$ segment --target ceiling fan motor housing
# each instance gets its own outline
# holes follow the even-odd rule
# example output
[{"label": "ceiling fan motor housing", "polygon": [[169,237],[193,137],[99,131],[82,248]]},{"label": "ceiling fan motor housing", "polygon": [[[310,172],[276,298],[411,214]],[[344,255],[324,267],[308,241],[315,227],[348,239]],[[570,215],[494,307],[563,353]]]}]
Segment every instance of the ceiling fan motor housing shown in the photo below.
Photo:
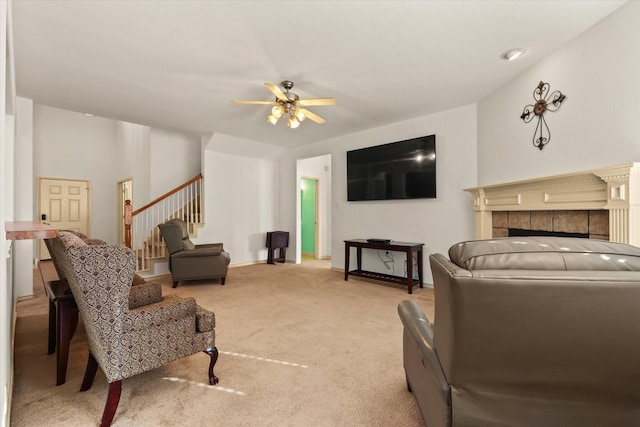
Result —
[{"label": "ceiling fan motor housing", "polygon": [[286,90],[288,91],[294,87],[294,83],[293,82],[288,80],[285,80],[281,82],[281,86]]}]

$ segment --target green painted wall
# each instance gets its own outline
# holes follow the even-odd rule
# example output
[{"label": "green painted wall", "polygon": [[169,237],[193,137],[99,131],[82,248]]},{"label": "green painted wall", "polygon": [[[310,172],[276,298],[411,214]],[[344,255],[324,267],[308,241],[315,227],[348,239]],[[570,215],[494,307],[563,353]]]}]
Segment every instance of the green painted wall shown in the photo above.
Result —
[{"label": "green painted wall", "polygon": [[316,245],[315,238],[316,210],[316,180],[302,178],[301,203],[301,249],[303,253],[315,254],[315,249]]}]

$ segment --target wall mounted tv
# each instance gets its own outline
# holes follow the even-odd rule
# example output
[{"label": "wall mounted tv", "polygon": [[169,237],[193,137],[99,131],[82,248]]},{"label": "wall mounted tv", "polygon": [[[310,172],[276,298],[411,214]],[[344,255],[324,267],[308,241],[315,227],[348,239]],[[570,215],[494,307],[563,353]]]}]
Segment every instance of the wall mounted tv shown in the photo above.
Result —
[{"label": "wall mounted tv", "polygon": [[351,151],[347,151],[347,179],[348,201],[387,200],[427,198],[436,198],[436,158],[435,135],[425,136]]}]

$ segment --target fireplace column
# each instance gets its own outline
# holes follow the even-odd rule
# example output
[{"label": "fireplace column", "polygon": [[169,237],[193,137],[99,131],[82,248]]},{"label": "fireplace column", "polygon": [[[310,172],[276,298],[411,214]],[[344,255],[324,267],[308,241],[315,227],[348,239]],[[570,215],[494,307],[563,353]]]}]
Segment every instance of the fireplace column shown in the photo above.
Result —
[{"label": "fireplace column", "polygon": [[640,163],[635,163],[622,167],[612,168],[596,173],[601,179],[607,183],[607,203],[605,208],[609,210],[609,232],[611,241],[631,244],[636,246],[640,246]]}]

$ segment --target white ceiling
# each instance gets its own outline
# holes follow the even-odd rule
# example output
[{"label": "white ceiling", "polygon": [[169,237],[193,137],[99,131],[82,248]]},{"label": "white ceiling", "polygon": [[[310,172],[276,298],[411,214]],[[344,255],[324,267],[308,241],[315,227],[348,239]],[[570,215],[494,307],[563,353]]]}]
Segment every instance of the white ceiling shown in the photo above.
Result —
[{"label": "white ceiling", "polygon": [[[197,134],[217,132],[288,147],[315,142],[468,104],[477,102],[624,4],[623,1],[254,1],[12,0],[17,94],[42,104],[155,127]],[[338,105],[308,108],[328,120],[322,126],[306,120],[297,130],[288,129],[283,121],[276,126],[266,123],[269,106],[233,105],[231,99],[274,100],[273,96],[263,85],[264,81],[279,84],[283,79],[294,80],[294,91],[302,98],[335,97]],[[511,63],[500,59],[499,54],[512,47],[526,48],[526,54]]]}]

